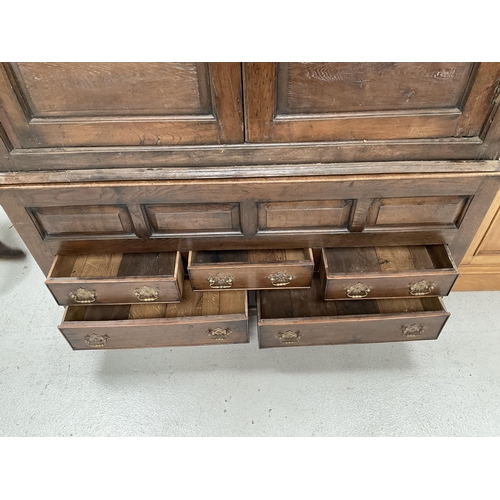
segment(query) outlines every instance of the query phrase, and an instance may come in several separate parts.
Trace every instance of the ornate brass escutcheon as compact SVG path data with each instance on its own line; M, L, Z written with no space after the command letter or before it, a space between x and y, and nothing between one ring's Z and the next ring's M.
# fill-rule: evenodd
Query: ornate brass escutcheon
M410 294L416 296L428 295L433 291L436 285L432 282L424 280L419 281L419 282L408 285Z
M69 296L74 302L82 304L86 304L95 302L97 298L97 292L94 290L88 290L82 287L77 290L70 292Z
M233 276L227 276L221 273L218 273L214 276L209 276L206 280L210 282L210 287L216 289L227 289L232 287L234 279Z
M371 290L369 286L364 284L360 282L359 282L354 285L353 285L346 287L346 293L347 297L352 298L363 298L367 296Z
M288 285L290 284L292 280L296 278L296 276L289 274L288 273L283 271L279 271L279 272L272 274L269 275L268 278L271 282L273 286L279 287Z
M206 335L208 335L211 339L216 341L227 340L230 335L232 334L232 330L228 328L226 329L218 328L214 328L216 329L210 329L206 331Z
M425 328L423 325L414 323L408 326L403 325L402 327L401 325L401 331L403 336L409 338L413 338L417 337L421 335L425 332Z
M159 290L147 286L143 286L140 288L138 288L134 290L134 294L135 294L139 301L147 302L151 302L157 300L159 297Z
M302 335L301 335L300 331L296 331L288 330L283 333L284 332L279 332L275 335L280 341L282 343L287 344L298 343Z
M95 333L91 333L93 334L89 334L84 337L85 343L90 347L97 347L97 348L106 346L107 342L110 337L107 335L99 335Z

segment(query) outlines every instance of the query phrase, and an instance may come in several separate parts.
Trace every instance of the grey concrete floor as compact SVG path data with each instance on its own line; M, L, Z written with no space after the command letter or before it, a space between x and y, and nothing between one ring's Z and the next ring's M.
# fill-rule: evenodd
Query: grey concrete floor
M343 346L305 347L258 350L254 320L251 321L251 342L245 345L78 352L73 352L57 329L63 310L55 302L43 283L44 277L32 257L19 261L0 261L0 299L2 303L0 333L0 436L500 436L500 292L454 293L444 301L452 315L439 339L434 341ZM26 248L4 214L0 209L0 240L12 246Z

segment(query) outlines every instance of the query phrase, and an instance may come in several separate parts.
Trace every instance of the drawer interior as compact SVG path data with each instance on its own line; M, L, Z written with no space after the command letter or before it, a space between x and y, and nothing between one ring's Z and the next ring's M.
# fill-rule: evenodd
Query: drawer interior
M180 257L177 252L164 252L160 253L139 253L105 254L67 255L58 255L48 276L49 279L60 278L68 279L97 278L117 278L155 276L173 276L176 272L176 268L180 263Z
M392 273L418 271L456 271L456 267L448 250L445 245L423 245L419 246L407 246L336 248L323 248L325 263L328 268L328 274Z
M260 320L270 320L282 318L306 318L363 315L394 314L400 313L432 311L443 311L443 306L439 298L435 297L399 299L389 299L354 301L323 301L323 290L318 279L314 279L310 289L284 290L268 290L259 292Z
M185 282L182 302L178 303L139 304L112 306L108 305L104 306L73 306L67 307L63 322L66 322L132 320L149 319L191 317L226 315L237 314L247 316L247 301L246 292L242 291L211 292L193 292L189 282Z
M296 263L313 261L312 250L308 248L306 249L290 249L268 250L239 250L209 251L196 251L190 252L188 267L199 265L214 264L258 264L274 262L292 262Z

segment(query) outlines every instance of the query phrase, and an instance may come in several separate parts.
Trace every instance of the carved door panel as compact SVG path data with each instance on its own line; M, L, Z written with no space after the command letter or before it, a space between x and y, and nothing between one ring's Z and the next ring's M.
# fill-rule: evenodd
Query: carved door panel
M246 63L244 67L244 87L247 142L355 141L374 140L380 141L455 138L457 145L481 145L488 130L496 105L500 68L500 63Z
M241 101L241 69L239 63L4 63L0 70L0 117L10 149L94 146L155 146L185 144L211 144L243 142L243 131Z

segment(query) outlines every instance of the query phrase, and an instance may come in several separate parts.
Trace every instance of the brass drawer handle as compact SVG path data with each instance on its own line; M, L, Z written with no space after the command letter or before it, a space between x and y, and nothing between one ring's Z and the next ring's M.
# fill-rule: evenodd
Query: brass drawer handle
M432 282L424 280L422 280L416 283L408 285L410 294L414 296L421 296L430 294L435 288L436 284Z
M287 273L283 271L279 271L279 272L272 274L269 275L268 278L271 282L273 286L279 287L288 285L290 284L292 280L296 278L296 276Z
M218 328L214 328L216 329L210 329L205 332L210 338L211 339L216 341L227 340L232 333L232 330L228 328L226 329Z
M86 335L84 338L86 344L90 347L96 347L98 348L106 346L107 342L110 337L107 335L99 335L95 333L91 333L93 334Z
M206 279L208 280L211 288L218 289L227 289L232 287L234 279L233 276L227 276L221 273L218 273L214 276L210 276Z
M70 292L69 297L75 302L81 304L87 304L95 302L97 298L97 292L94 290L88 290L82 287L77 290Z
M140 288L138 288L134 290L134 294L135 294L139 301L147 302L151 302L157 300L159 297L159 290L147 286L143 286Z
M402 335L407 338L413 338L417 337L421 335L425 332L425 327L421 324L417 324L415 323L408 326L403 325L401 328Z
M285 344L289 344L298 343L302 335L300 331L296 331L288 330L283 333L284 332L279 332L275 335L280 341L281 343Z
M369 286L364 284L360 282L359 282L354 285L353 285L346 287L346 293L347 297L352 298L363 298L367 296L371 290Z

